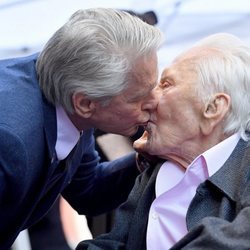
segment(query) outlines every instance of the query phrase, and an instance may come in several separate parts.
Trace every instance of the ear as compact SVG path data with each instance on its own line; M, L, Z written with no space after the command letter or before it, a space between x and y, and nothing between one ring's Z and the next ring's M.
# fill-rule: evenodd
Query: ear
M72 101L75 113L80 116L84 118L88 118L91 117L95 110L95 103L82 93L74 93L72 97Z
M201 129L204 135L209 135L218 124L222 123L223 120L226 116L230 108L231 100L230 96L224 93L216 93L210 100L206 105L204 110L203 113L203 119L201 123Z

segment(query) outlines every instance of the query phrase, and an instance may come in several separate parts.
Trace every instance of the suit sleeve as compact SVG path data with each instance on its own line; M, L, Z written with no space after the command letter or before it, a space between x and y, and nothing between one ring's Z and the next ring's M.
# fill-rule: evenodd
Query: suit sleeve
M137 177L135 184L126 202L121 205L116 212L115 223L110 233L104 234L97 237L93 240L86 240L79 243L76 250L114 250L137 249L145 249L141 247L141 243L144 247L145 241L145 235L143 231L146 229L148 210L151 203L148 201L148 207L144 200L146 196L145 191L151 198L154 191L154 185L152 185L150 177L153 169L149 169Z
M126 200L134 184L135 180L139 173L139 172L136 166L135 157L135 153L132 153L126 156L111 162L104 162L100 163L100 158L95 149L95 143L93 134L89 134L89 138L84 138L85 140L83 147L85 147L81 163L70 184L64 191L63 195L68 201L80 214L84 214L92 216L109 211L117 207Z
M13 235L20 225L18 224L20 219L23 215L22 205L27 191L27 185L29 174L26 170L27 162L27 157L24 145L19 138L11 133L7 129L2 126L0 129L0 147L1 151L0 156L0 221L0 245L3 246L7 241L14 240L9 237L14 237L17 235Z

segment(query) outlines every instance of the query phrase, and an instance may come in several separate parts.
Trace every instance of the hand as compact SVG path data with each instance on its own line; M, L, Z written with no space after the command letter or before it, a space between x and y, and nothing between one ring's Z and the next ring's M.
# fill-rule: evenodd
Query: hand
M138 153L137 151L136 156L136 164L139 171L142 172L147 168L151 166L154 166L157 162L161 161L159 160L161 159L155 156L152 156L148 154L144 153L145 154L141 153Z
M140 172L142 172L147 168L150 166L153 166L157 164L157 163L162 160L159 157L148 154L145 150L146 150L146 146L148 137L148 133L145 131L141 137L137 140L134 142L133 146L136 151L137 151L136 156L136 161L137 167Z

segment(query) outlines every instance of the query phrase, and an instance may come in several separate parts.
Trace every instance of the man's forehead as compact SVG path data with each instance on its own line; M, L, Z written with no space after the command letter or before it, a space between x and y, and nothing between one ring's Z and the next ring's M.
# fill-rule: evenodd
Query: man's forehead
M150 94L151 91L156 87L158 82L157 79L151 82L147 80L138 82L130 82L127 89L123 92L123 96L129 100L135 101L139 99L143 98Z
M132 91L133 89L137 91L134 91L134 95L136 95L136 93L145 93L150 91L156 87L158 82L157 79L158 78L153 79L155 80L149 81L149 79L147 79L143 81L135 83L134 84L134 88L131 88Z
M211 46L197 46L192 48L191 48L178 56L174 59L174 63L188 61L192 61L197 60L204 57L208 56L214 53L218 53L218 50L214 48Z
M184 61L179 61L174 63L168 67L164 69L164 70L161 76L161 79L169 78L170 79L176 79L182 77L182 78L189 75L189 77L192 73L192 75L196 74L195 65L195 63L191 60L182 60Z
M136 59L131 69L131 74L135 76L136 77L149 77L156 73L157 72L158 64L158 60L156 52L154 54L152 51L152 53L141 57Z
M131 80L138 81L143 83L144 82L151 82L158 78L158 70L157 65L149 65L149 67L147 68L134 69L131 73Z
M149 89L153 88L157 85L158 79L158 69L157 67L154 69L149 70L151 71L143 71L143 70L132 75L132 76L130 80L129 84L138 86L140 88Z

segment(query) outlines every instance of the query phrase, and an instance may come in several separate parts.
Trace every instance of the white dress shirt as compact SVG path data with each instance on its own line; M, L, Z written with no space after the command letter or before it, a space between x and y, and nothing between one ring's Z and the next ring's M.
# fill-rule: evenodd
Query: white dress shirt
M147 250L165 250L171 247L187 233L186 218L186 214L191 201L195 195L198 185L219 170L229 157L236 146L240 138L239 134L234 134L197 157L188 167L186 171L179 166L169 161L165 162L161 167L157 175L155 188L156 198L151 205L149 216L147 231Z
M64 110L61 106L56 106L57 127L57 137L55 149L56 149L57 156L58 160L62 160L65 159L77 143L80 137L80 133L78 129L73 124Z

